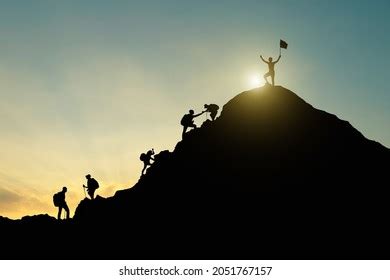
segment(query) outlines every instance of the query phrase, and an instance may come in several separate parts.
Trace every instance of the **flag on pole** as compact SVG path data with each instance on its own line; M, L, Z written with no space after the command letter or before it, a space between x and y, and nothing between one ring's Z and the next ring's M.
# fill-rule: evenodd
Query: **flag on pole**
M288 45L287 42L286 42L282 40L280 40L280 48L282 48L287 49Z

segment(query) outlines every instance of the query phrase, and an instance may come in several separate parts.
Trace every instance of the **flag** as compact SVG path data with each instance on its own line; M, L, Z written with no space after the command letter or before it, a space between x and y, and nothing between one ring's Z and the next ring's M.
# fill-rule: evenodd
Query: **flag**
M286 42L282 40L280 40L280 48L282 48L287 49L288 45L287 42Z

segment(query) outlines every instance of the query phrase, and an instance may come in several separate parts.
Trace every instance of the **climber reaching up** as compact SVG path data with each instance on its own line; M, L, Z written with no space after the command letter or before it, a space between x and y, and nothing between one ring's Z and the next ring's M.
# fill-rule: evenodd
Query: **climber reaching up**
M184 139L184 136L187 131L188 128L197 128L196 124L194 124L194 118L195 118L201 115L206 112L206 110L201 112L201 113L195 115L193 110L189 110L189 113L184 115L181 120L181 125L183 126L182 139Z
M151 160L155 161L154 160L153 155L155 154L154 149L152 149L147 152L140 155L140 159L144 164L144 166L142 170L141 175L142 176L144 175L146 170L148 166L151 166Z

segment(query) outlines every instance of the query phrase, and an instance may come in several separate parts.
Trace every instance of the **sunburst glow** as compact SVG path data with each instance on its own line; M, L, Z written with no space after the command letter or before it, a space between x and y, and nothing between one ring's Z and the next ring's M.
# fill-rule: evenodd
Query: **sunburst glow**
M264 85L264 81L259 74L255 74L257 75L252 75L249 79L249 83L250 87L257 88L255 87L259 87L263 85Z

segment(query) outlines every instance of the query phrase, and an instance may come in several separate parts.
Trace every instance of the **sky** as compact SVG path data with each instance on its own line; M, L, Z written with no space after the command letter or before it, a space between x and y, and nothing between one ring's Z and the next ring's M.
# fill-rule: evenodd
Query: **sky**
M263 84L262 77L268 67L259 60L259 55L278 57L280 39L287 41L289 46L276 66L276 83L293 91L315 107L334 114L348 121L367 137L390 147L390 85L388 78L390 39L390 1L340 1L285 1L275 0L205 1L167 0L163 1L77 0L60 1L42 0L28 1L0 0L0 215L13 218L42 213L56 216L57 210L52 203L52 196L64 186L68 187L67 199L72 216L79 201L84 198L82 185L86 183L85 175L89 173L102 185L96 193L102 196L111 196L118 190L131 187L139 178L143 166L138 156L152 147L157 151L174 149L181 136L180 118L190 109L201 111L205 103L224 104L237 94ZM204 120L203 116L197 120L199 125Z

